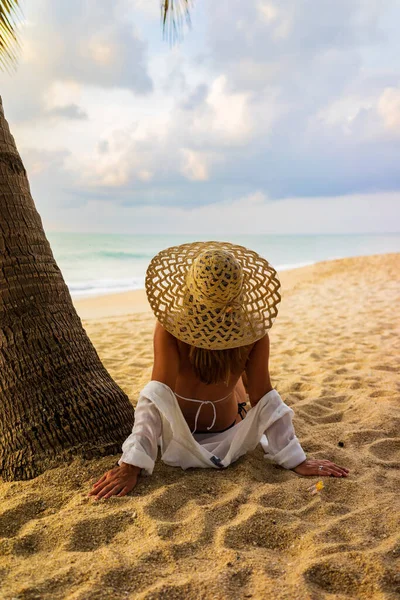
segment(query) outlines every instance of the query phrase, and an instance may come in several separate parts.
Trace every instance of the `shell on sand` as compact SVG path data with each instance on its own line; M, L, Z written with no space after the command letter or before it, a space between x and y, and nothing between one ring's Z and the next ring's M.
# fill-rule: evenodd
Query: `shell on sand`
M352 470L346 479L324 478L324 488L315 496L308 489L319 477L304 478L265 461L260 446L226 470L196 469L185 471L157 463L152 478L143 477L131 495L98 502L86 496L93 482L115 463L118 456L89 461L78 459L28 482L0 483L0 598L21 600L182 599L349 599L396 598L400 589L399 488L400 447L399 370L400 254L330 261L281 274L283 298L280 314L271 332L271 373L273 382L287 404L294 408L296 432L308 456L330 459ZM75 302L85 326L105 366L135 404L139 392L151 376L153 318L140 291Z

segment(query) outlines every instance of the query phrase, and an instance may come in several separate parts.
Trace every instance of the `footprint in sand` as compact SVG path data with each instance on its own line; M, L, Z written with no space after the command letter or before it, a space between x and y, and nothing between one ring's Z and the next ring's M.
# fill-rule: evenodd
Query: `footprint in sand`
M329 415L325 416L323 416L317 420L321 423L327 424L332 423L337 423L342 421L343 419L343 414L345 414L341 411L337 411L339 412L334 412Z
M363 430L356 431L349 434L347 439L349 443L357 446L368 444L378 439L381 439L385 434L385 432L381 430L369 429L361 429Z
M90 552L102 546L109 544L118 533L125 530L133 524L136 524L136 519L131 511L122 511L117 513L98 518L86 519L80 521L74 525L71 536L66 549L70 551Z
M326 478L324 480L324 496L332 503L346 507L351 510L355 507L363 506L367 502L368 494L364 485L361 485L359 481L352 480L348 478Z
M269 492L260 496L257 501L260 505L266 508L274 508L284 510L300 510L307 506L312 500L312 498L305 494L303 491L290 489L285 487L282 485L278 488L273 489Z
M190 498L186 490L182 490L182 486L171 485L156 498L151 501L145 508L145 511L149 516L157 521L181 521L187 516L189 516L193 507L191 508L187 506Z
M0 593L5 580L10 571L10 569L4 568L0 568ZM2 556L1 549L0 550L0 556Z
M349 389L356 390L364 388L362 382L358 381L352 381L352 382L347 384L347 386Z
M65 591L68 590L68 595L73 591L75 587L77 588L81 585L83 577L79 571L71 568L67 568L66 572L57 574L32 586L23 586L17 593L13 595L13 599L18 600L62 600L66 598Z
M308 528L306 524L296 517L287 512L272 509L268 510L257 509L255 513L248 517L243 518L238 524L227 527L224 538L224 543L228 548L239 549L250 549L252 546L281 551L300 541L301 537Z
M319 406L319 407L314 404L307 404L301 407L297 408L297 414L312 423L324 423L322 424L336 423L342 421L343 417L343 411L338 411L334 412L326 407Z
M147 593L143 598L143 600L184 600L205 598L198 588L191 583L177 584L170 583L172 584L164 584L154 590Z
M192 543L197 541L203 530L201 523L202 520L197 512L195 517L189 518L185 521L181 523L157 523L157 535L164 541L169 542L178 542L184 538L185 543Z
M37 499L38 500L26 501L6 511L0 515L0 538L11 538L18 534L18 531L28 522L33 519L40 517L47 507L44 501Z
M351 509L345 504L330 502L324 502L322 503L314 499L307 505L294 511L298 517L308 520L312 523L319 523L321 520L327 524L338 517L351 513Z
M306 382L293 382L290 386L290 392L304 392L311 391L314 387L312 383Z
M371 368L376 370L390 372L398 373L400 369L400 367L389 365L374 365L376 366L372 366Z
M318 404L328 408L330 408L338 404L343 404L349 401L349 399L347 396L343 395L334 396L330 395L322 395L315 401L317 405Z
M42 547L43 538L43 534L37 534L33 533L16 539L14 543L12 551L14 555L21 556L28 556L39 552Z
M239 486L214 478L209 480L205 486L203 479L194 476L184 484L171 485L145 507L147 514L158 521L181 521L193 514L193 503L198 507L214 505L217 498L219 504L225 500L234 501L241 490Z
M371 398L382 398L391 397L396 395L396 393L393 389L393 391L387 390L377 390L373 392L370 395Z
M339 543L332 543L330 544L326 544L318 549L318 557L327 557L335 554L359 550L359 544Z
M320 418L320 417L329 415L332 411L330 409L324 406L322 406L316 401L315 403L307 404L306 404L301 407L303 412L307 414L312 417L315 417Z
M234 584L236 589L238 587L242 588L249 583L253 570L251 567L246 567L237 570L233 570L229 575L227 579Z
M240 506L246 501L238 497L222 504L215 502L213 506L209 510L198 515L191 515L191 520L181 524L171 523L159 524L159 528L163 526L165 532L172 534L170 537L162 539L174 542L170 547L171 553L176 560L189 556L193 557L197 553L203 549L215 544L215 540L218 535L219 531L223 530L223 525L231 523L237 516Z
M335 543L340 544L345 543L351 545L355 544L361 547L373 548L374 546L378 546L391 535L393 529L398 525L398 521L383 509L376 514L372 514L371 506L366 509L359 511L353 511L346 515L335 520L322 531L319 531L315 536L316 540L331 544Z
M141 556L137 562L129 566L121 566L112 568L102 574L100 578L90 590L86 590L81 596L77 596L75 600L104 600L122 598L136 598L139 593L143 592L157 581L166 569L170 570L172 566L171 559L168 561L162 550L153 550Z
M103 599L106 597L111 599L116 597L115 590L118 590L118 597L127 597L128 594L136 594L128 597L136 597L136 595L154 584L159 579L163 569L159 566L154 569L154 565L150 566L141 566L136 564L129 567L118 567L109 571L102 576L100 584L97 589L94 589L89 596L91 600L96 600L96 592L102 594L98 597Z
M380 588L379 582L383 573L383 569L379 560L379 556L370 554L366 555L360 552L350 552L348 553L341 553L318 561L307 569L303 574L306 581L319 590L320 594L324 593L344 595L350 598L373 598Z
M376 441L369 446L369 450L372 454L378 458L383 461L389 466L396 467L400 467L400 438L387 438Z

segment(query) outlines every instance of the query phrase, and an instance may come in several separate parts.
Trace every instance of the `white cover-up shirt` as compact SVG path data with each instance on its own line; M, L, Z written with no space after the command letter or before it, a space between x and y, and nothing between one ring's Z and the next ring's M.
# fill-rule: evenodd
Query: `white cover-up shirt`
M305 460L306 456L295 434L292 422L293 410L283 402L278 392L274 389L263 396L256 405L248 410L245 419L223 432L212 434L192 434L182 412L174 393L169 386L157 381L151 381L142 389L135 411L135 421L131 435L124 442L122 448L123 453L117 464L124 462L140 467L148 475L152 474L158 451L158 445L161 449L161 458L165 464L186 469L191 467L214 468L225 468L249 451L254 449L260 442L266 457L287 469L292 469Z

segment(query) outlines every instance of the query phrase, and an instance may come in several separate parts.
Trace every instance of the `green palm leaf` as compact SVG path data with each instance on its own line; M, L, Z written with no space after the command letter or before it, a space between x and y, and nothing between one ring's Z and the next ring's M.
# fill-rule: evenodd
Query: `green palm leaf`
M19 0L0 0L0 69L14 67L16 63L19 46L16 31L18 21L21 19L20 2Z
M162 21L164 36L166 38L173 42L178 39L181 39L183 26L185 21L190 26L191 23L190 18L190 9L192 4L192 0L161 0Z

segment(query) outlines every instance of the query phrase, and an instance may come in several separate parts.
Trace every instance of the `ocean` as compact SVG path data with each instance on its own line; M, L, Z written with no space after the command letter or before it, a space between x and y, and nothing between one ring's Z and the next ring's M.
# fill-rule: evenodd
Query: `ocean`
M145 271L152 257L160 250L171 246L194 241L193 236L159 235L93 234L61 233L51 233L47 234L57 262L73 297L87 297L144 288ZM400 234L371 234L367 235L233 235L228 238L204 237L196 237L196 240L220 240L239 244L256 251L270 262L278 272L312 264L322 261L354 256L400 252Z

